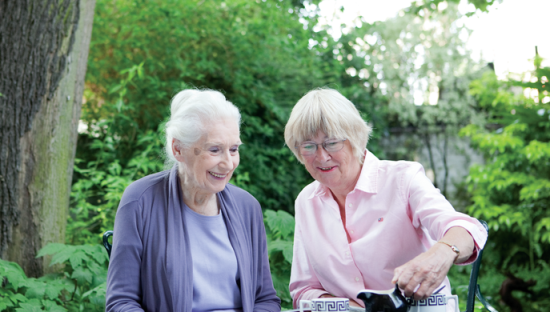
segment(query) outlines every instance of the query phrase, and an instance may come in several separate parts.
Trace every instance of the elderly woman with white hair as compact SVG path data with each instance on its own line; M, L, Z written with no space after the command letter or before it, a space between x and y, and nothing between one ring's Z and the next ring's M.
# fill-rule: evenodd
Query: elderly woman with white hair
M237 108L220 93L215 91L184 90L174 97L171 104L171 116L166 126L166 154L175 163L172 169L147 176L131 184L125 191L118 208L114 229L114 238L107 279L106 311L229 311L280 311L280 301L273 287L268 260L265 231L261 208L257 200L247 192L228 183L239 162L240 130L240 114Z
M300 300L334 296L349 298L351 306L363 306L363 302L354 300L361 289L390 290L397 284L406 296L412 296L416 299L425 299L445 284L442 293L449 295L451 288L446 275L452 264L467 264L473 262L486 241L487 233L477 220L456 211L426 176L421 164L413 162L380 160L365 148L372 130L361 117L354 105L337 91L329 89L317 89L309 92L295 105L285 129L285 142L315 180L301 191L295 202L295 227L294 250L290 284L290 290L294 306L298 306ZM450 301L446 311L454 311L454 301Z

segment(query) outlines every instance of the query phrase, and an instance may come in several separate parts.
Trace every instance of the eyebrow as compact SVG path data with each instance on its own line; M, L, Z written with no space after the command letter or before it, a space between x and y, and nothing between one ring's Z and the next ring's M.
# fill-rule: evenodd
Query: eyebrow
M224 143L214 142L206 142L205 145L225 145ZM243 144L242 141L239 141L239 142L231 144L229 145L241 145Z
M322 140L324 141L328 140L337 139L336 137L332 137L324 136L326 137ZM306 139L302 142L316 142L312 139Z

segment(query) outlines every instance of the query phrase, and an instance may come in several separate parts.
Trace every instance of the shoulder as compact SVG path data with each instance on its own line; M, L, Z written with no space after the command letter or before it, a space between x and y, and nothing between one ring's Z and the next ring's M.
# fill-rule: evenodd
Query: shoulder
M380 160L380 164L379 169L391 172L401 173L403 172L423 170L423 166L420 163L412 161L405 161L401 160L397 161L385 160Z
M394 177L403 180L403 182L412 179L417 173L422 172L424 175L424 168L420 163L411 161L395 161L381 160L380 164L378 169L381 174L380 176L390 177Z
M223 191L221 195L225 198L226 205L228 210L238 211L237 215L243 218L248 219L248 218L255 219L263 217L261 206L257 199L247 191L234 185L228 183Z
M295 201L295 216L296 220L300 220L304 217L310 213L313 213L315 202L314 198L317 196L320 196L320 194L316 194L322 190L318 189L324 187L317 181L313 181L313 182L304 187L297 197Z
M252 228L259 224L263 224L263 213L260 204L257 199L245 190L231 184L227 184L225 188L220 194L225 204L225 208L232 221L230 222L237 222L237 219Z
M230 195L237 203L242 204L251 205L255 205L259 206L260 205L256 198L253 196L247 191L234 185L228 183L225 188L223 192L224 192Z
M168 179L169 171L164 171L146 176L138 180L131 183L125 190L122 197L120 202L119 207L123 207L146 200L147 201L159 196L164 196L165 192L164 191L168 185Z
M296 199L296 203L302 202L307 200L311 198L315 194L319 187L321 187L320 182L316 181L316 180L304 187L297 197Z

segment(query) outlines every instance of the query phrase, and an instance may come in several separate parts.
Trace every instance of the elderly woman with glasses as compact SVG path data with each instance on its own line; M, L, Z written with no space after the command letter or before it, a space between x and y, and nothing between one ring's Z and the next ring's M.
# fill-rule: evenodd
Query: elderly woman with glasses
M222 311L227 312L280 311L280 300L276 295L270 273L262 211L258 201L247 192L228 183L239 162L240 130L240 114L237 108L220 93L215 91L184 90L174 97L171 104L171 116L166 125L166 152L173 164L172 169L147 176L131 184L125 191L119 205L115 220L113 247L107 277L106 311L154 311L163 312Z
M420 163L404 161L382 161L366 149L371 129L361 117L354 105L337 91L329 89L320 89L308 92L294 107L285 129L285 142L315 180L301 191L295 202L295 227L294 250L290 286L294 307L298 306L300 300L332 296L350 298L350 305L363 306L362 302L354 300L362 289L383 290L393 289L396 283L406 296L412 296L416 299L425 299L445 284L442 293L450 295L451 288L446 275L452 264L467 264L473 262L486 241L487 233L477 220L456 211L426 176ZM446 308L454 312L454 301L450 301Z

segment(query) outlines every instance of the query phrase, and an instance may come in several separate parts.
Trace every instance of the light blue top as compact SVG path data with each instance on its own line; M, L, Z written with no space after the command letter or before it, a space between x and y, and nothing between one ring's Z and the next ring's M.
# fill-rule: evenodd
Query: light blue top
M213 311L222 311L227 312L242 311L242 304L240 288L240 274L235 253L230 242L227 229L221 212L215 216L205 216L197 213L185 206L184 212L185 222L189 236L189 243L193 269L193 301L192 312Z

